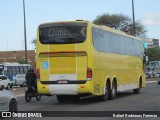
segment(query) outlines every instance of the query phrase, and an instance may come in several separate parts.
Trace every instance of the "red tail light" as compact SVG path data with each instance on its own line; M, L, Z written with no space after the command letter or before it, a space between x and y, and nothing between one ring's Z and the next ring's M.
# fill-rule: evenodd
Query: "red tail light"
M92 69L91 68L87 68L87 80L92 80Z
M40 70L38 68L36 71L36 75L37 79L40 79Z

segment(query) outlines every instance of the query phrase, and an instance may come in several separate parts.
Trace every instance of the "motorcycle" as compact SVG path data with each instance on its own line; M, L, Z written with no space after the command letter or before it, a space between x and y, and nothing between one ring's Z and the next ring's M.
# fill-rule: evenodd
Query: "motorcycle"
M25 92L25 98L26 102L30 102L32 97L36 97L36 100L39 101L41 100L41 96L38 92L36 88L35 90L35 87L31 86L28 86L28 88Z

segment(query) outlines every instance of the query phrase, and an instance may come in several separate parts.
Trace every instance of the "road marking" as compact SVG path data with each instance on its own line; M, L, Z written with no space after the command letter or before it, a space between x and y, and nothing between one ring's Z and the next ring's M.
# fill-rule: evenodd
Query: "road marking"
M147 84L156 82L158 81L146 81Z

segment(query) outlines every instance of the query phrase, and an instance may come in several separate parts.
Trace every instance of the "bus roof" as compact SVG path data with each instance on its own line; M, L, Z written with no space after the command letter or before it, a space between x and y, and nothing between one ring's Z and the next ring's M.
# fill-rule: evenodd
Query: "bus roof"
M17 62L4 62L0 63L1 64L6 64L4 65L9 64L20 64Z
M21 64L17 62L4 62L0 63L0 65L11 66L32 66L29 64Z

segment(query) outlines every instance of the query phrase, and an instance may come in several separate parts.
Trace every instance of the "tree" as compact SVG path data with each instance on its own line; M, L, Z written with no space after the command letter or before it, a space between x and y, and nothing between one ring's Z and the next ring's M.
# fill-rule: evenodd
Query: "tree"
M133 23L131 19L132 18L130 18L127 16L120 14L114 14L110 15L108 12L108 14L104 14L97 16L95 20L93 20L93 24L94 23L98 25L106 25L112 27L113 27L120 30L132 35L133 35ZM137 37L141 37L142 38L143 36L143 39L146 35L147 30L145 28L139 21L136 21L135 24L135 33Z
M25 64L27 62L23 59L20 59L16 61L21 64Z
M158 48L149 48L145 49L146 56L148 56L149 61L160 61L160 49Z

